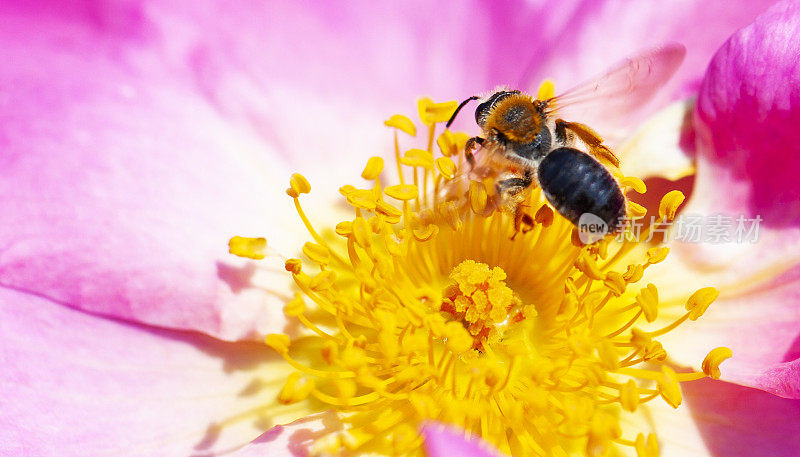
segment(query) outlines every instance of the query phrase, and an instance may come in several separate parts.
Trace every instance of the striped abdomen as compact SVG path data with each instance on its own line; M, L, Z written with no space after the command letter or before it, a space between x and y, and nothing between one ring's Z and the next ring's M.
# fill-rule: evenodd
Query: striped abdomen
M538 166L538 181L548 200L561 215L577 225L579 220L584 213L592 214L605 222L611 232L618 227L621 218L625 217L625 199L617 182L606 168L587 154L574 148L563 147L548 153Z

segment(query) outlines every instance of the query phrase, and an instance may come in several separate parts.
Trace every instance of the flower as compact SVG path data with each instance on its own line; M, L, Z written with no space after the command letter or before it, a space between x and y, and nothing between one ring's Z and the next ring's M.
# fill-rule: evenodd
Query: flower
M468 428L508 453L552 455L603 455L620 446L638 447L638 440L657 441L646 426L637 436L625 423L636 417L645 424L649 406L639 407L659 398L676 409L682 401L679 383L706 377L719 378L719 364L732 355L727 347L712 349L704 359L700 373L677 373L665 362L668 352L657 339L688 320L697 321L719 294L713 287L697 290L687 300L683 317L659 322L658 287L639 283L645 271L667 258L668 248L656 246L639 255L631 254L642 243L628 230L622 243L607 239L586 247L579 242L573 224L552 211L537 188L518 202L528 213L508 214L495 187L505 169L481 164L467 181L457 178L469 166L459 153L457 166L449 154L464 150L468 135L441 134L437 140L443 155L435 159L432 148L437 123L450 119L457 103L435 104L424 98L419 104L420 117L427 126L428 149L396 150L398 184L385 186L384 159L371 157L360 176L368 183L365 188L346 185L339 189L350 209L328 237L311 222L300 201L313 188L302 175L293 174L287 192L312 240L302 245L303 258L290 258L284 263L300 291L283 307L286 316L306 330L293 339L283 333L267 335L265 342L285 359L289 370L277 401L313 412L336 411L341 425L317 438L316 451L337 456L343 450L359 453L416 454L420 445L416 426L424 419L439 419ZM241 255L260 259L263 239L232 238L230 247ZM678 191L664 196L659 213L671 220L684 197ZM397 114L385 123L412 136L417 133L413 122ZM645 193L644 184L636 178L619 177L626 190Z
M291 169L311 170L319 176L353 173L352 162L385 146L386 139L374 121L400 109L417 94L470 93L476 88L552 76L564 87L639 47L677 37L686 38L691 50L678 82L697 81L711 53L734 28L746 24L764 7L756 3L704 3L696 9L661 5L633 10L614 4L511 5L479 15L484 6L416 6L388 13L367 4L299 11L292 4L227 8L193 2L186 7L148 2L3 2L0 38L11 65L4 66L2 139L3 253L0 263L2 299L3 402L0 415L2 452L64 455L100 452L134 455L184 455L242 444L281 419L253 424L270 413L258 409L271 394L259 381L270 378L270 353L254 343L225 343L283 329L281 291L270 295L252 284L280 285L270 273L228 260L223 242L235 233L265 233L276 247L295 242L278 196ZM621 33L613 50L599 37L612 28ZM536 57L517 75L519 48ZM519 21L502 28L507 35L485 33L509 18ZM325 38L287 42L286 36L317 37ZM405 45L387 56L387 42ZM479 46L467 32L488 37ZM322 155L335 144L342 155ZM329 181L311 176L319 189ZM212 425L238 416L221 427ZM375 40L362 39L370 30Z

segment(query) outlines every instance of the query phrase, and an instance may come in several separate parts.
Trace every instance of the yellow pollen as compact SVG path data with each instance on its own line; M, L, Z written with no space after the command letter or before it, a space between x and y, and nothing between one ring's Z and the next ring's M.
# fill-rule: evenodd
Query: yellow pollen
M683 202L685 198L684 194L676 189L667 193L662 199L659 206L659 218L663 220L672 221L675 217L677 211L679 207Z
M388 120L383 123L387 126L396 128L411 136L416 136L416 128L412 121L407 117L403 115L395 114Z
M705 375L714 379L719 379L721 375L719 365L725 360L732 357L732 351L726 347L719 347L709 352L709 353L702 363L702 369Z
M287 190L287 194L292 197L295 198L299 196L299 194L305 194L310 192L311 188L309 183L306 178L299 174L295 172L292 176L290 180L290 186Z
M542 100L547 100L555 96L555 86L553 80L546 79L540 86L537 95L537 99Z
M620 241L609 237L587 246L578 241L575 227L551 208L538 188L527 190L520 196L521 216L500 205L494 182L504 171L490 168L479 176L472 172L462 151L468 135L446 131L436 136L437 124L449 119L456 102L438 104L424 98L418 105L421 122L428 130L425 145L402 150L398 130L414 137L414 122L399 114L384 123L395 130L394 155L397 174L385 173L383 158L370 157L361 175L365 182L342 186L339 190L351 213L329 230L317 230L299 202L312 188L304 176L293 174L287 191L310 238L299 257L284 261L298 292L283 308L291 327L303 329L295 340L279 333L267 336L264 343L282 356L292 373L282 380L275 404L307 413L335 410L343 428L319 437L313 451L325 455L423 455L417 426L427 419L454 424L487 440L508 454L531 456L617 455L622 447L641 457L658 456L657 428L627 430L631 418L647 425L649 401L662 401L676 408L682 401L679 383L703 377L720 377L719 365L732 354L726 347L712 350L702 363L702 372L676 372L666 364L669 352L657 339L678 326L699 318L719 294L714 288L700 289L686 301L686 313L671 322L663 315L657 285L639 283L648 267L664 260L670 251L663 247L643 249L629 227ZM233 237L230 252L253 258L267 245L264 239ZM661 217L672 219L683 199L682 193L669 193L660 206ZM621 176L620 181L626 192L644 193L646 188L639 178ZM647 210L628 199L629 216L642 217ZM554 92L551 82L539 91L541 98Z
M486 263L479 263L472 260L465 260L454 268L448 277L454 282L444 289L441 310L451 316L457 321L461 321L472 337L471 348L482 349L484 343L492 344L498 342L502 335L502 328L510 320L517 322L537 314L533 306L524 307L521 301L505 283L506 273L499 267L490 268Z
M378 157L371 157L368 161L361 175L363 179L368 180L373 180L378 178L384 167L384 162L382 158Z
M267 240L264 238L251 238L238 236L234 236L229 241L229 253L237 256L259 260L265 258L265 252L267 245Z
M427 125L431 125L438 122L447 122L457 107L459 102L453 101L438 103L434 103L431 99L426 97L419 100L418 105L418 109L421 120Z

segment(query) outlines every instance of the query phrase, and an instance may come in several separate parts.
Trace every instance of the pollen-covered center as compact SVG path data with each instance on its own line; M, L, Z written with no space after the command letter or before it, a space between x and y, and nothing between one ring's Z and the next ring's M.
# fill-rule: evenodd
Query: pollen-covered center
M637 249L641 243L628 232L617 241L609 237L589 246L581 245L572 224L551 210L537 188L524 195L522 218L493 204L493 175L471 176L463 152L466 136L447 132L435 137L436 123L447 120L457 104L436 104L423 99L419 112L428 129L427 148L401 152L396 132L416 135L416 126L405 116L393 116L386 124L395 129L396 184L386 187L382 158L372 157L361 174L368 186L345 185L339 189L352 214L328 231L316 229L303 210L299 199L312 188L302 175L293 175L287 192L312 239L302 247L303 257L285 261L299 292L283 309L290 320L306 331L292 341L287 335L271 334L265 340L294 371L285 381L277 400L281 404L304 405L306 412L335 410L343 426L328 431L315 445L320 454L422 455L419 424L431 419L454 424L489 441L509 454L531 456L605 455L620 446L634 449L640 457L657 455L657 441L651 428L627 430L621 426L627 416L642 416L642 404L660 399L675 407L681 403L680 382L719 374L718 365L731 354L725 347L713 350L703 363L703 372L677 373L664 362L668 354L657 338L688 320L697 320L716 297L714 288L701 289L685 302L686 313L675 318L661 317L657 286L640 282L646 269L666 258L668 248ZM234 238L231 251L254 259L261 255L262 239ZM682 196L670 192L658 210L663 218L672 219ZM626 192L646 190L640 179L616 176ZM628 201L628 215L644 214L640 207ZM434 156L434 143L442 154Z
M532 305L525 305L506 283L507 274L499 267L490 268L487 264L469 260L465 260L455 267L449 275L451 282L444 290L441 311L462 322L474 340L473 349L481 349L484 344L496 343L501 339L504 330L508 325L536 315L536 308Z

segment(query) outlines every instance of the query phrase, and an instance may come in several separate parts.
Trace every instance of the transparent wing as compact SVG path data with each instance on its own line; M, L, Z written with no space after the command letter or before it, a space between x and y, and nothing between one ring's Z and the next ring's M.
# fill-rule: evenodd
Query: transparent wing
M546 113L551 116L588 125L605 137L612 136L630 123L631 115L647 104L678 69L684 59L686 50L682 44L671 43L656 48L650 49L619 63L603 74L588 82L579 85L546 101Z
M501 153L497 151L497 146L487 142L484 146L477 146L474 150L470 151L473 158L472 165L468 163L464 155L460 155L459 172L455 177L445 183L441 189L444 200L456 200L465 198L473 181L484 182L489 178L496 180L500 173L512 170L518 166L505 159ZM488 193L493 193L493 189L487 189Z

